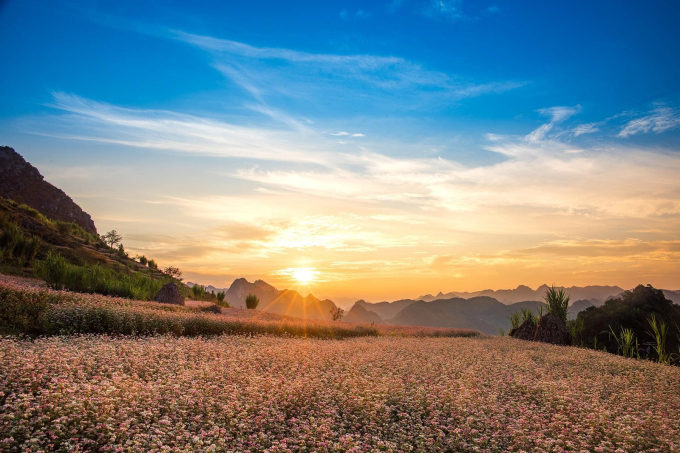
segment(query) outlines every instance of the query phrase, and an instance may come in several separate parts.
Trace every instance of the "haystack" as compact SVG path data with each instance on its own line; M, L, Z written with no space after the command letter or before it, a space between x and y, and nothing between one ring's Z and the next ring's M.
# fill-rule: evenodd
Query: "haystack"
M534 339L536 328L536 323L530 319L523 322L517 329L512 329L515 331L510 333L514 338L531 341Z
M153 301L164 303L185 306L185 301L184 297L179 290L177 286L173 283L166 283L160 290L155 297Z
M211 304L211 305L204 307L201 308L202 313L203 312L207 312L212 313L219 314L222 312L221 307L215 304Z
M563 321L556 315L552 314L548 314L541 317L540 319L533 338L535 341L559 345L570 345L570 340L569 332Z

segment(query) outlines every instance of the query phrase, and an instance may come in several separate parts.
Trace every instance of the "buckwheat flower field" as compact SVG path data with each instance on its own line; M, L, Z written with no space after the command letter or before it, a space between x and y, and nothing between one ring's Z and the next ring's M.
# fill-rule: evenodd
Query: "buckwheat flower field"
M494 451L680 452L680 369L577 348L551 346L506 338L434 338L382 336L336 340L258 336L178 337L174 336L120 337L86 335L31 338L5 337L0 341L0 451L153 451L316 452L339 451Z

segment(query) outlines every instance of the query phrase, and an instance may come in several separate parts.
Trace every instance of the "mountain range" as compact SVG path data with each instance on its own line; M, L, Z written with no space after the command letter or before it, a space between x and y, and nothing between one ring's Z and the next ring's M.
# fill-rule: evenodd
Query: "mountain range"
M418 300L429 302L439 299L461 298L468 299L483 296L493 297L501 303L510 304L522 301L531 300L542 300L545 293L549 286L544 284L534 290L527 286L521 285L514 289L500 290L493 290L489 289L475 292L455 292L444 293L440 292L435 296L428 294L419 297ZM579 287L575 286L563 288L568 295L570 295L572 301L587 299L597 299L603 301L611 297L615 297L625 290L617 286L594 286Z

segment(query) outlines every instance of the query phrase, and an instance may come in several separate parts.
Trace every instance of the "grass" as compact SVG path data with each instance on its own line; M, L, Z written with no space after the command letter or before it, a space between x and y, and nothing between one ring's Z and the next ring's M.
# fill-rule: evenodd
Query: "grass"
M223 309L223 314L202 313L199 307L184 307L91 294L82 294L27 287L18 283L0 283L0 333L7 334L50 335L78 334L104 334L137 335L171 334L177 336L220 335L225 334L268 335L338 339L363 336L479 336L479 332L463 329L416 328L395 326L376 326L324 321L308 321L263 313L255 310Z
M53 288L79 292L94 293L117 296L141 300L151 300L158 292L166 280L160 279L153 279L140 273L133 273L129 274L113 270L98 264L81 266L68 263L62 255L50 251L44 261L37 262L35 266L36 274L47 282Z
M25 234L15 223L7 223L0 226L0 262L8 264L14 264L21 268L28 265L32 264L42 245L42 241L38 237Z

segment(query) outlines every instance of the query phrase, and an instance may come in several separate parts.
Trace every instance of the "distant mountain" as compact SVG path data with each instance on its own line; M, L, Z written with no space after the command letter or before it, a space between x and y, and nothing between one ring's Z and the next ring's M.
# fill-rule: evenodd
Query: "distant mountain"
M474 292L450 292L445 294L440 292L435 296L429 294L420 297L417 299L429 302L440 299L462 298L467 299L475 297L485 296L492 297L503 303L508 304L529 300L542 300L548 285L543 284L534 291L529 286L521 285L514 289L502 290L490 290L490 289ZM603 301L610 297L614 297L623 292L623 289L617 286L589 286L581 287L573 286L571 287L564 287L565 292L570 295L572 301L587 299L597 299Z
M384 320L388 320L394 318L401 310L415 302L415 300L407 299L390 302L371 303L360 300L355 303L355 305L363 306L364 309L376 313Z
M29 163L11 147L0 146L0 196L31 207L35 209L50 219L74 223L90 233L97 234L96 227L90 215L85 212L67 195L61 190L46 181L37 169Z
M329 299L321 300L310 294L304 298L295 290L279 290L262 280L257 280L251 284L244 277L235 280L226 292L225 299L231 306L239 308L245 308L245 299L250 294L257 296L260 301L257 309L263 311L294 317L310 319L331 319L331 310L337 306Z
M605 302L599 299L591 298L593 299L583 299L573 302L570 306L568 310L568 319L576 319L578 313L592 306L601 307Z
M662 290L666 298L676 304L680 304L680 290L676 291L668 290Z
M384 322L382 318L376 313L365 308L365 304L360 304L357 302L349 311L342 320L346 322L355 323L370 323L383 324Z
M440 299L430 302L420 300L413 302L401 310L389 323L394 324L416 326L453 327L474 329L489 334L497 334L501 328L507 331L510 325L508 318L511 314L525 308L532 309L535 313L543 303L536 301L525 301L512 304L504 304L493 298L486 296L480 296L467 299L460 298Z

